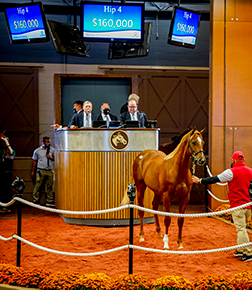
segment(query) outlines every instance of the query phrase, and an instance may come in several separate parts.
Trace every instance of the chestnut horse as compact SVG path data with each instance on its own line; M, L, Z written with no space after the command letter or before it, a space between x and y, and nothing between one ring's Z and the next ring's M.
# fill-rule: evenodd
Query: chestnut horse
M189 167L190 165L190 158L193 158L194 165L195 164L203 165L206 160L203 151L203 147L204 143L202 135L205 130L199 131L195 128L183 136L180 142L173 152L167 155L160 151L156 150L144 150L135 158L133 165L133 179L134 177L137 193L137 197L139 206L143 207L144 195L146 187L150 188L154 192L153 207L154 210L158 210L161 198L163 195L163 203L165 211L169 213L172 200L176 197L179 201L179 213L184 213L188 204L192 185L191 174ZM171 216L165 216L164 222L165 226L164 247L165 251L169 249L168 242L168 229L171 222ZM182 242L182 229L184 221L184 217L178 217L178 247L183 249ZM143 221L144 211L139 210L140 224L140 242L144 241ZM157 234L158 233L159 237L163 237L159 223L158 215L154 213Z

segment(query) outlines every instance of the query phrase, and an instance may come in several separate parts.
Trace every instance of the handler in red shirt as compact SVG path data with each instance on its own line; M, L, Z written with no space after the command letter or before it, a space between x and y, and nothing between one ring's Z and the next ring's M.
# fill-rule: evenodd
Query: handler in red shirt
M192 181L195 183L207 184L211 184L219 182L228 182L229 191L228 196L230 203L230 207L234 208L247 203L251 202L248 188L249 190L250 181L252 181L252 169L246 166L244 160L245 160L244 155L241 151L235 151L231 159L232 161L230 169L227 169L220 174L216 176L205 178L201 178L201 179L196 176L192 176ZM236 210L232 212L232 216L237 233L237 245L248 243L250 243L246 228L246 223L249 216L251 216L251 206ZM241 257L240 260L246 262L252 260L252 250L251 246L244 247L238 248L234 254L235 257Z

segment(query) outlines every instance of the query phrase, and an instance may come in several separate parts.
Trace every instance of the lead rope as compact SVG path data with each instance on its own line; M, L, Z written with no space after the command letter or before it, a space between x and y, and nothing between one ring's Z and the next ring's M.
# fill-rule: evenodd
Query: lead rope
M196 165L193 159L192 169L192 173L194 176L195 172L195 169Z

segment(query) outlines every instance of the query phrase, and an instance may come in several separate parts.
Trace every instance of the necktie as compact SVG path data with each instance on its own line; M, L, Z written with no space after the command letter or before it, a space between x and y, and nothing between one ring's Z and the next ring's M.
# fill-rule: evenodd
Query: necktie
M90 114L86 115L86 123L85 127L89 127L89 115Z
M107 115L105 115L107 126L108 129L109 127L109 119Z
M136 120L135 115L136 114L132 114L132 120Z

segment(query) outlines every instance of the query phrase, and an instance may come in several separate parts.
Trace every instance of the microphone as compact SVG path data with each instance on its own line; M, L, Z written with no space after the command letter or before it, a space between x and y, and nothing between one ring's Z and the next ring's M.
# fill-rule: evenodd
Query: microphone
M140 116L139 121L139 127L141 127L141 122L144 128L144 126L143 113L139 111L138 112Z
M87 111L88 115L90 112L89 108Z
M50 151L50 146L52 145L48 144L47 144L46 148L47 146L47 150L46 154L48 155ZM49 157L47 160L47 165L49 168Z

